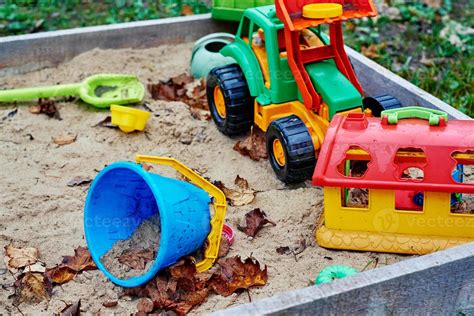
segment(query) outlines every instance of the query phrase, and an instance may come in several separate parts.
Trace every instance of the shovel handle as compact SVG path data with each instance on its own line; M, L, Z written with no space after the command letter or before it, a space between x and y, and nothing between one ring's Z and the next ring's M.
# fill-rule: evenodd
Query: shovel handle
M59 97L72 96L77 96L80 92L81 84L68 84L64 85L48 86L43 87L29 88L18 89L8 90L0 90L0 102L7 102L28 101L43 98Z
M205 259L202 261L196 264L196 268L199 273L204 272L211 268L214 263L217 259L221 240L225 217L227 209L227 202L224 193L218 188L191 169L175 159L162 157L153 156L137 155L136 160L137 164L146 163L150 163L169 166L175 169L196 185L204 190L214 198L214 216L211 222L211 231L208 237L208 246L205 251Z

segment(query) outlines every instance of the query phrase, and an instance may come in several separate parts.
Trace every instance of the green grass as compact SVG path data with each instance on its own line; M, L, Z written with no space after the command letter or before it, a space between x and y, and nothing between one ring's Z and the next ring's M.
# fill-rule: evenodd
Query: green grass
M182 15L184 6L187 6L196 14L209 12L209 8L205 1L193 0L157 0L153 1L139 0L130 0L96 1L62 0L18 1L6 0L4 4L0 5L0 36L12 35L72 28L79 27L145 20Z
M390 9L384 9L377 18L346 23L346 43L418 86L469 115L474 117L474 31L474 9L472 0L463 0L459 1L443 0L440 9L425 5L418 1L385 0ZM17 1L5 0L0 6L0 36L12 35L79 27L153 19L181 15L190 11L196 14L209 12L209 0L157 0L153 1L141 0L118 0L95 3L91 1L68 0L34 1Z
M444 0L440 8L435 8L415 2L407 4L403 1L393 1L390 10L382 10L381 14L376 19L367 19L346 24L346 43L358 50L382 65L472 117L474 113L474 29L474 12L471 1L459 1L453 2Z

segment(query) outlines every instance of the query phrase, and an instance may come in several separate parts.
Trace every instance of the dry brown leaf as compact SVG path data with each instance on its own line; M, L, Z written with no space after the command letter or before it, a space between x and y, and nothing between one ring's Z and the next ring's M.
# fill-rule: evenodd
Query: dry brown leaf
M258 232L262 229L264 225L269 224L275 226L277 224L267 219L265 212L258 208L249 212L245 215L246 223L245 227L238 225L238 229L243 232L248 236L255 237Z
M112 308L118 305L118 301L106 301L108 302L104 302L102 305L103 307L108 308Z
M217 293L226 297L234 293L240 289L247 289L253 286L261 286L265 285L268 279L267 268L266 266L262 271L258 261L248 258L244 261L238 256L232 258L222 259L218 262L221 268L221 272L213 277L210 283L210 287Z
M179 101L183 98L186 98L186 91L185 86L189 83L193 82L194 79L190 76L186 74L182 74L178 76L165 81L161 81L156 84L149 84L148 89L152 97L152 99L156 100L175 101Z
M139 303L138 310L138 315L145 315L150 312L150 308L174 311L179 315L183 315L189 312L195 306L200 304L207 298L209 291L207 284L213 274L204 273L198 274L196 268L193 258L189 257L183 259L173 266L162 272L144 287L127 290L127 294L137 296L141 298L147 298Z
M240 154L245 156L249 156L252 160L259 161L263 159L267 159L268 157L266 146L266 142L264 133L257 127L254 126L252 129L251 135L243 141L238 141L235 145L233 149L240 153Z
M116 129L119 127L117 126L112 124L112 119L110 115L108 116L107 116L92 127L104 127L109 128Z
M35 114L44 114L48 116L49 117L61 120L61 118L55 102L53 100L45 99L39 99L38 104L29 108L30 113Z
M293 245L292 250L295 256L296 255L301 254L307 247L306 242L306 238L305 240L304 236L300 236L300 237L295 245Z
M26 267L25 268L24 272L28 272L45 273L46 271L46 269L42 262L38 262L34 264Z
M54 143L60 146L62 146L74 143L77 139L77 134L71 133L63 135L60 136L54 137L52 139Z
M172 82L179 88L183 88L184 85L191 83L194 81L194 78L191 76L185 73L183 73L171 79Z
M44 300L48 300L51 296L52 290L52 286L48 279L43 274L39 273L34 273L28 272L21 275L14 284L15 291L14 298L14 305L17 306L23 303L36 304Z
M231 206L242 206L250 204L254 201L256 194L254 190L248 189L244 189L240 188L236 189L230 189L225 186L221 181L217 181L213 183L218 187L218 188L222 190L225 195Z
M38 249L30 247L22 248L16 248L11 245L8 245L4 247L7 260L8 267L11 271L11 269L16 269L26 267L34 264L38 261L39 257L39 253Z
M204 110L197 108L190 107L189 109L192 117L197 120L202 120L209 121L213 118L212 117L209 111Z
M194 306L196 306L202 304L207 298L209 294L209 289L204 289L193 292L187 292L180 296L181 301L179 302L174 310L178 315L184 315L190 312Z
M93 270L97 269L87 248L88 247L78 247L75 251L75 256L65 256L61 265L68 267L75 272L79 272L89 270Z
M207 90L206 81L203 79L197 80L191 85L189 85L189 89L186 95L187 99L183 101L188 104L191 108L203 110L206 114L209 113L209 118L210 116L209 108L207 100Z
M85 247L78 247L75 251L75 256L64 256L61 264L53 268L47 270L45 274L52 283L57 284L62 284L66 283L70 281L79 273L83 271L97 269L87 248Z
M63 284L73 280L77 273L69 268L64 266L59 266L49 269L47 269L45 274L53 284Z
M137 305L137 309L139 313L150 313L153 311L154 307L154 305L153 301L149 298L141 298L138 303Z
M289 246L281 246L276 249L276 252L281 255L288 255L292 253L292 252Z
M86 177L78 176L70 180L67 184L67 186L71 187L80 186L86 184L88 184L93 181L92 180L90 177Z
M230 250L230 244L227 238L222 238L220 244L218 255L218 258L226 257Z
M210 118L208 105L207 101L206 84L204 80L196 80L187 74L182 74L178 76L165 81L161 81L158 83L152 83L148 85L148 90L154 100L176 101L180 101L190 106L191 115L196 118L209 120ZM203 110L206 112L199 112L194 110Z
M68 305L62 310L60 315L63 316L78 316L82 313L80 313L81 300L80 300L74 304Z
M377 45L373 44L372 44L367 47L368 46L363 46L361 47L361 51L363 55L372 59L374 59L380 57L380 54L378 53L378 49Z
M194 15L194 12L191 6L187 5L183 5L182 8L181 14L184 16L187 16Z
M234 185L235 184L240 188L245 190L249 190L250 188L249 184L247 180L241 177L239 176L241 175L237 175L237 176L234 181Z
M153 261L155 258L155 252L151 249L125 249L121 255L118 259L119 262L133 269L138 270L144 270L147 263Z
M438 8L437 9L441 8L443 1L441 0L423 0L423 3L434 8Z

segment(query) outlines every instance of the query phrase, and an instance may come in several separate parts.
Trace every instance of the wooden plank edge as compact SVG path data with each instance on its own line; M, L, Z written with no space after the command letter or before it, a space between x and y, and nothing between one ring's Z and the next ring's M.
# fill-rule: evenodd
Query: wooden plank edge
M327 284L292 291L254 302L234 307L211 314L217 316L240 315L266 315L347 314L369 313L376 314L381 312L399 314L403 312L429 314L429 313L440 314L447 312L451 314L463 313L467 315L474 312L474 243L470 243L444 251L403 261L395 264L361 273L354 276ZM413 290L420 291L418 296L412 294ZM420 288L414 289L418 283Z

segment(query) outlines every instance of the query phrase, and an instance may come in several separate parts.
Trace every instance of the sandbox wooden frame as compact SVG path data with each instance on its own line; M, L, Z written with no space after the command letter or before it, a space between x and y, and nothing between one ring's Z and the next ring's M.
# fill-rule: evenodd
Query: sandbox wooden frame
M462 246L362 273L352 277L329 284L297 290L214 313L218 315L239 315L272 314L280 315L335 314L447 314L474 315L474 243ZM145 48L194 41L209 33L222 31L235 32L236 24L213 21L207 14L195 16L119 24L0 38L0 77L52 67L69 60L82 53L94 49ZM351 49L347 48L348 52L362 85L368 95L391 94L398 98L405 105L419 105L444 111L453 119L470 119L469 117L440 100Z

